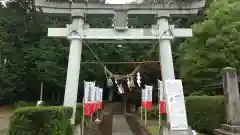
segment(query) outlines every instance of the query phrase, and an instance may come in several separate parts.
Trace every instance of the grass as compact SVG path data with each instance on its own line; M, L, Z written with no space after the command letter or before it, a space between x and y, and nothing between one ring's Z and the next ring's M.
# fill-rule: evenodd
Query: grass
M147 128L152 135L158 135L159 133L159 125L150 125L152 126L147 126Z

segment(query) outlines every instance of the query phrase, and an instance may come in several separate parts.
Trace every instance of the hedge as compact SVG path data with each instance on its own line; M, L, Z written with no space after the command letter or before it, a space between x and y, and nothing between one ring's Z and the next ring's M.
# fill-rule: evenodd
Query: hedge
M185 98L187 114L188 122L189 125L191 125L191 128L199 132L212 134L214 130L215 129L220 126L220 124L226 123L225 118L225 112L224 97L222 96L191 96ZM158 119L158 106L153 106L153 109L148 111L148 119ZM139 115L140 113L140 108L138 113Z
M58 107L51 106L47 107L28 107L20 108L14 111L14 113L11 119L9 128L8 135L72 135L72 128L69 119L71 118L72 112L72 108L66 107Z
M77 103L76 109L75 122L77 124L81 124L81 122L83 114L83 108L82 103ZM32 107L36 106L37 103L33 102L19 101L15 103L14 103L13 107L12 105L13 109L17 109L25 107ZM89 118L90 117L85 116L85 122L88 122ZM46 103L44 106L48 106ZM105 103L104 101L103 105L103 107ZM96 115L96 113L93 114Z
M226 117L224 101L225 101L223 96L191 96L186 98L186 105L188 121L189 125L191 125L191 127L199 132L208 133L212 134L214 130L215 129L220 126L220 124L226 123L225 117L226 119Z

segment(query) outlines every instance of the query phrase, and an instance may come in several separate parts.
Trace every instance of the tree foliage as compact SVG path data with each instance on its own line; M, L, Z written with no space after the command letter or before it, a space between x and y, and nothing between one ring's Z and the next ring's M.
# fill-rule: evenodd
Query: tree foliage
M184 42L179 48L179 63L181 63L181 77L183 78L189 89L204 89L208 93L213 92L209 90L216 89L218 93L222 93L221 86L221 76L220 72L223 67L229 66L238 68L240 63L240 58L238 55L240 48L239 44L240 42L240 20L238 16L240 13L240 2L237 0L215 0L206 12L206 20L200 23L193 25L194 37Z

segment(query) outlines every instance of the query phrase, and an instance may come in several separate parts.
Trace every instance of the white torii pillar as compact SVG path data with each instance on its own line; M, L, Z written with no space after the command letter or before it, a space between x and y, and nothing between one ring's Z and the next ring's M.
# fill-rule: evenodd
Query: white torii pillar
M78 87L80 70L81 57L82 49L82 38L80 37L83 29L84 23L84 13L79 11L75 11L77 12L72 13L72 30L76 31L78 33L72 33L67 37L70 41L69 61L68 62L67 74L65 90L64 101L63 105L65 106L72 107L73 109L73 114L71 120L71 124L74 124L75 122L76 107L78 91Z
M159 58L161 63L162 73L162 80L175 79L174 70L173 60L172 55L171 44L171 40L174 38L173 35L170 35L169 30L170 26L169 28L168 17L171 15L167 16L166 15L165 13L164 17L162 14L158 14L157 17L157 23L159 30L160 41L159 44L159 54L160 52Z
M169 30L170 29L169 24L169 20L170 14L165 13L163 14L159 13L161 14L157 14L157 24L158 24L160 40L159 45L159 50L160 54L159 57L161 65L161 69L162 79L163 81L168 80L175 80L174 67L173 62L171 45L171 41L174 37L171 34ZM163 135L191 135L191 132L193 132L188 130L190 129L182 130L175 130L167 129L167 127L163 130ZM167 116L167 121L169 125L170 121L169 116ZM184 109L186 109L185 107ZM164 125L166 126L168 125Z

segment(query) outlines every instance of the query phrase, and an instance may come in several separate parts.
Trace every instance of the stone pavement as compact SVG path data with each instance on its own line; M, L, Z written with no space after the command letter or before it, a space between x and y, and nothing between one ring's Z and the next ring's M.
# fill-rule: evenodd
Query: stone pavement
M113 115L113 119L112 130L112 135L134 135L131 130L126 120L124 115Z
M10 116L12 115L12 111L11 111L7 108L2 107L0 110L0 135L7 135L8 128L10 121Z
M9 122L10 121L8 117L6 118L0 118L0 132L8 130Z

